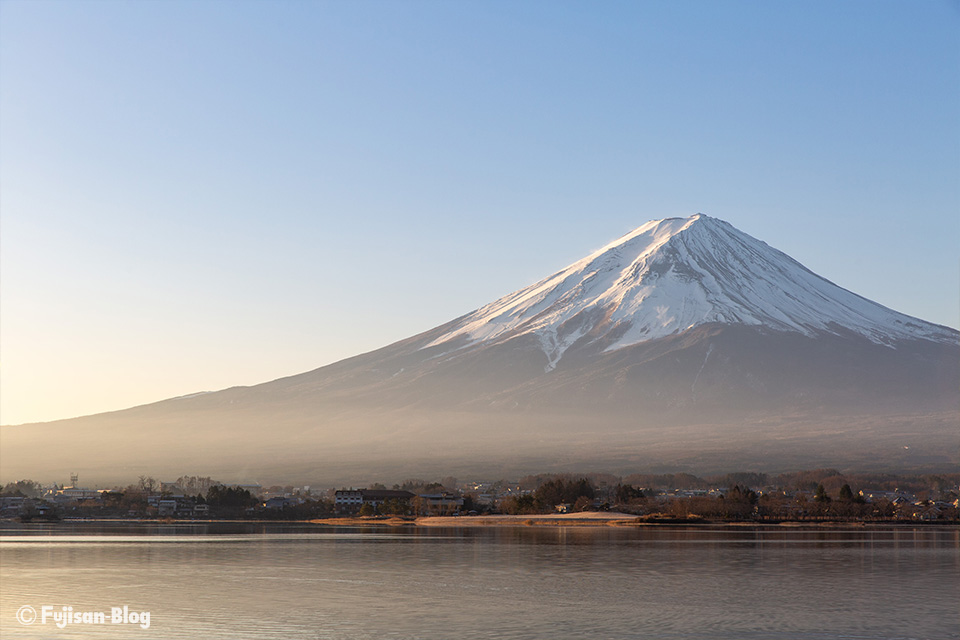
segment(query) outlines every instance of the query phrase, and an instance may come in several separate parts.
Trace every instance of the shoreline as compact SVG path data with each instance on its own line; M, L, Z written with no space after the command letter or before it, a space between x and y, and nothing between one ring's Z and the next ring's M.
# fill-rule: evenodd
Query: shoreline
M302 525L307 524L322 527L381 527L386 528L409 527L440 528L592 527L679 528L725 528L738 529L761 528L794 529L866 529L889 528L945 528L960 529L960 522L952 521L838 521L834 520L814 521L787 520L777 521L731 521L688 518L654 517L614 512L584 512L566 514L486 515L464 516L343 516L305 520L190 519L68 518L53 522L41 521L22 523L14 519L0 521L21 524L100 524L177 525L246 524Z
M647 528L730 528L735 529L760 528L820 529L825 528L859 529L885 527L906 527L949 526L960 528L960 522L938 522L828 521L729 521L698 518L679 518L638 516L631 514L603 512L588 512L586 513L518 515L464 516L434 516L419 518L415 521L416 526L431 527L622 527Z

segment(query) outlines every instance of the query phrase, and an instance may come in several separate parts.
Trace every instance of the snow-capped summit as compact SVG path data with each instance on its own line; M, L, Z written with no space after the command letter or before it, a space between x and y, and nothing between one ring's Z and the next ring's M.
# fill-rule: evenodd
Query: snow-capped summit
M553 369L570 346L585 339L602 344L606 352L683 332L706 323L758 326L812 336L818 333L852 332L879 344L891 346L901 340L921 339L954 343L956 332L891 310L844 289L815 274L785 254L717 219L698 213L688 218L670 218L648 222L581 260L539 282L508 295L465 316L427 346L437 346L457 338L467 338L468 345L493 344L527 334L536 335L548 360L547 369Z

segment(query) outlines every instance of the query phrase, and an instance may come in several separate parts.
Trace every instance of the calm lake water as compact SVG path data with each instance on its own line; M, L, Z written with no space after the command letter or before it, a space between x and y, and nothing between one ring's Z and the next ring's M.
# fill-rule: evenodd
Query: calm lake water
M960 532L956 529L801 530L797 529L572 528L400 529L325 528L307 525L171 525L67 523L40 525L0 524L0 638L324 639L491 638L796 639L960 639ZM72 605L74 614L104 612L104 624L40 624L43 605L58 613ZM129 612L149 612L149 623L111 624L111 608L126 605ZM16 617L31 618L26 605L37 611L37 621L26 627Z

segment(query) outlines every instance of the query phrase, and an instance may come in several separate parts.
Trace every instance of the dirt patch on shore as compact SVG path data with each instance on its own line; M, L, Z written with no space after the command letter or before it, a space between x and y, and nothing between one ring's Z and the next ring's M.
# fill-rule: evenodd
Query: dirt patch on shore
M582 512L578 513L556 514L468 516L441 516L421 517L416 520L417 526L447 527L515 526L617 526L637 523L637 516L629 514L614 512Z
M344 517L340 517L309 520L309 523L330 526L388 526L392 527L403 526L412 526L416 524L415 519L396 516L348 516Z

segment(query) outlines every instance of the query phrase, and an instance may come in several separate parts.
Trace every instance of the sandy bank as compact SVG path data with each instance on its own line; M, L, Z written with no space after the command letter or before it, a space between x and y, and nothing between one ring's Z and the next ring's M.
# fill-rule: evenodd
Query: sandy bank
M629 514L613 512L582 512L565 514L503 515L457 516L432 516L415 518L395 516L350 516L309 520L314 524L330 526L415 526L438 527L476 527L499 526L599 526L637 524L637 516Z
M456 527L493 526L601 526L637 524L637 516L629 514L614 512L578 512L580 513L521 515L446 516L421 517L415 521L418 526Z
M347 516L343 517L326 518L309 520L309 523L330 526L412 526L416 524L415 519L409 517L395 516Z

